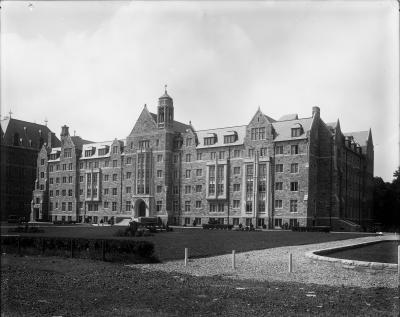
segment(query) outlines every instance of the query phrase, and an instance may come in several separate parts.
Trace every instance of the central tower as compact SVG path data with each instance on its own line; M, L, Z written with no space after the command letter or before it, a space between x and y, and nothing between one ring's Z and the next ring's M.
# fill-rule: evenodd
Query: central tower
M159 98L158 107L157 118L157 122L158 128L173 128L174 114L173 99L169 96L166 89L167 85L165 85L165 93Z

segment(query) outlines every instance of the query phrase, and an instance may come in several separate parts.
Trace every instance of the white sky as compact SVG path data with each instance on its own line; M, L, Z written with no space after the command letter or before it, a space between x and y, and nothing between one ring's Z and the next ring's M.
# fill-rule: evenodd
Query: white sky
M71 132L93 141L101 141L127 137L146 102L151 112L156 112L157 99L163 94L163 85L168 84L168 92L174 99L175 119L187 123L191 120L195 129L202 129L247 124L259 106L264 113L276 119L287 113L298 113L300 117L310 117L312 106L320 106L323 121L330 122L340 119L343 132L372 129L375 146L375 175L390 181L399 161L399 18L397 1L280 1L188 2L70 1L33 1L33 11L28 8L29 1L1 1L1 113L3 117L11 109L15 118L43 123L47 116L49 127L59 135L62 125L67 124Z

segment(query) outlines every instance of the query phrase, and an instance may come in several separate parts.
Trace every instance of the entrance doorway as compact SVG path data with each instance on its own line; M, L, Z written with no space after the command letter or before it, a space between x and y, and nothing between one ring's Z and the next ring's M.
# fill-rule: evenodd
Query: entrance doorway
M146 215L146 205L144 201L141 201L138 208L138 217L145 217Z
M34 208L34 220L38 220L39 218L39 208Z

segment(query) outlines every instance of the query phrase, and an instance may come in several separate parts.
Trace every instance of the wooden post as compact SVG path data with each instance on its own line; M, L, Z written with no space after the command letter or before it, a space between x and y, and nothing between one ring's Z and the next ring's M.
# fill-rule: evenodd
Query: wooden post
M105 261L105 240L102 240L102 261Z
M236 267L235 264L235 250L232 250L232 268L234 271Z
M292 264L292 253L289 253L288 268L289 273L292 273L293 269Z
M184 262L185 268L187 266L188 258L188 248L185 248L185 257Z

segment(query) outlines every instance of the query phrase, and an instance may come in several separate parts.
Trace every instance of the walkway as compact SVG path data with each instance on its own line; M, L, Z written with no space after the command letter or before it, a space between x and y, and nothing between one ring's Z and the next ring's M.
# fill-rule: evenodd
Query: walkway
M385 236L381 237L369 237L300 246L283 247L247 252L236 254L236 270L231 269L231 254L206 258L190 259L186 268L183 260L156 264L142 264L133 266L147 270L156 270L189 274L197 276L222 276L234 279L250 279L262 281L288 281L304 283L311 283L334 286L361 287L365 288L376 287L383 287L396 288L398 282L397 272L391 271L344 267L342 264L314 260L306 256L305 252L316 250L351 245L355 243L386 240L394 237ZM293 257L293 272L288 274L288 256L291 252Z

